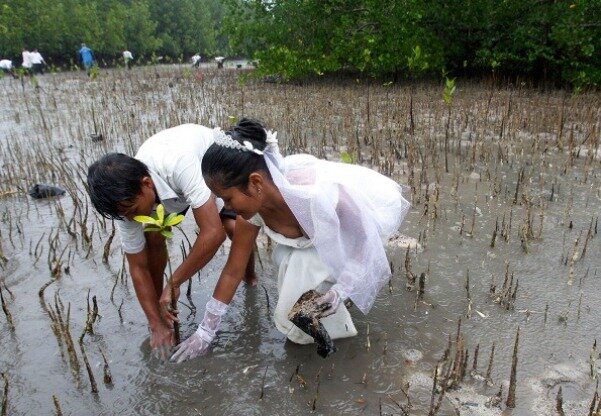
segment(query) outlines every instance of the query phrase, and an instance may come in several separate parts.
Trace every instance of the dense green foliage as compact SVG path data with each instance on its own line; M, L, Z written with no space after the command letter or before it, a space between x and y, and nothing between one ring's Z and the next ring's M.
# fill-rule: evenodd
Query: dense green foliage
M75 58L81 42L86 42L100 58L109 63L125 49L130 49L136 57L158 55L178 60L198 52L205 56L235 54L251 57L260 62L258 75L275 74L290 78L348 70L372 76L414 76L425 73L450 74L499 72L566 81L576 86L601 86L601 0L230 0L0 0L0 56L18 58L22 47L37 48L47 57L63 63Z
M228 0L229 11L226 22L232 44L261 62L260 71L265 74L280 74L288 78L348 69L375 76L396 75L415 75L423 71L462 73L502 72L567 81L576 85L601 85L601 0L446 0ZM417 46L421 52L419 66L411 63Z
M162 55L177 59L199 52L205 55L226 53L227 41L219 37L217 29L223 15L223 6L219 0L0 0L0 56L12 58L20 65L20 53L23 47L31 49L37 47L48 61L62 63L78 60L77 51L83 41L93 49L96 57L110 63L121 56L121 52L126 49L131 50L136 58Z

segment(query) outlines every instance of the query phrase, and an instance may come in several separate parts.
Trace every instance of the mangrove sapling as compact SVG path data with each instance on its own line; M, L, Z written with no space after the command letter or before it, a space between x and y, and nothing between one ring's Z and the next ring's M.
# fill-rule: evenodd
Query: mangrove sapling
M589 356L589 365L590 371L589 373L592 379L596 379L597 377L597 366L596 361L599 354L598 355L597 346L597 340L595 339L594 343Z
M497 216L495 224L495 228L494 228L490 244L490 247L493 248L495 247L496 241L497 233L499 229L499 223L498 218Z
M15 300L15 297L11 290L8 287L5 282L0 282L0 284L9 295L12 302L13 301Z
M466 272L466 280L465 285L467 301L468 301L466 317L469 319L471 317L472 305L472 301L470 291L470 290L470 289L469 268Z
M90 380L91 388L91 392L95 394L99 393L98 392L98 389L96 381L85 350L83 340L84 339L80 338L79 344L81 352L87 372Z
M597 407L597 411L595 411L595 406L599 397L598 391L596 390L595 390L589 409L588 416L597 416L599 412L599 406L601 406L601 404L598 406ZM601 399L600 402L601 403Z
M443 92L443 99L448 108L447 119L445 129L444 154L445 158L445 172L449 173L448 163L449 141L449 132L451 120L452 108L452 98L455 91L456 90L455 79L449 79L447 76L445 79L445 86Z
M8 401L9 385L9 381L7 376L5 373L1 373L4 383L3 395L2 402L0 410L0 416L6 416L8 411Z
M54 309L53 313L56 318L61 335L67 349L67 353L69 357L69 362L72 373L77 381L79 382L79 372L80 366L78 358L70 331L70 304L68 304L66 316L63 317L64 307L60 298L60 295L56 291L54 299Z
M479 352L479 348L480 344L477 344L476 349L475 347L474 354L472 368L472 375L477 374L478 356Z
M91 334L89 335L94 335L93 325L96 320L98 316L98 307L96 297L97 296L93 296L92 300L93 304L93 308L90 308L90 290L88 290L87 299L87 316L85 325L81 335L79 339L80 344L81 344L86 333Z
M112 226L112 230L110 235L105 244L103 252L102 262L106 264L108 261L109 256L110 252L110 247L112 243L115 233L116 228L114 224L114 221L111 221Z
M319 397L320 382L320 378L321 372L323 367L320 367L317 373L316 378L316 389L314 399L313 397L311 408L312 412L315 412L316 408L316 404Z
M589 240L590 239L592 238L593 234L593 217L591 217L591 220L584 244L583 248L582 253L580 256L581 259L584 258L584 257L586 253Z
M558 390L558 392L556 396L556 407L557 415L560 416L565 416L565 414L563 408L563 400L562 387L560 386Z
M158 204L156 208L156 217L143 215L135 216L134 220L145 225L144 232L157 232L167 239L173 237L172 227L181 223L185 216L177 213L171 213L165 218L165 210L163 204ZM173 310L177 310L177 303L178 299L175 297L174 288L172 282L172 274L169 278L169 285L171 289L171 307ZM176 345L180 343L180 329L179 322L174 322L173 325Z
M435 370L434 371L432 388L431 393L430 404L430 408L428 416L432 416L436 414L434 412L435 400L436 394L438 390L437 383L438 385L438 376L440 364L440 360L436 366Z
M516 399L515 395L516 391L516 378L518 357L519 339L520 331L520 327L518 326L515 340L513 352L509 386L508 395L506 402L507 407L514 408L516 403Z
M59 400L57 396L55 395L52 396L55 410L55 416L61 416L63 415Z
M270 300L268 292L266 287L264 284L260 284L263 289L265 294L266 300L266 313L267 317L269 317L271 316L270 309Z
M405 264L406 277L407 281L406 284L406 289L410 291L414 288L415 284L416 276L412 271L410 253L410 246L408 246L406 251L405 260L404 264Z
M106 355L103 350L99 346L99 350L101 354L103 359L104 365L103 370L104 368L104 375L103 380L106 386L111 386L113 385L113 381L108 362Z
M114 304L114 292L118 282L119 278L119 273L115 274L115 280L111 290L109 298L112 303Z
M422 272L420 275L418 283L418 287L417 298L422 301L425 293L425 288L426 276L427 276L426 272Z
M265 383L267 371L269 366L267 365L265 368L262 378L260 391L259 400L262 400L264 396L265 387Z
M120 324L123 324L124 322L122 314L122 307L124 303L124 302L123 298L119 306L117 312L118 310L118 315L120 320Z
M491 352L489 357L487 369L485 377L487 384L491 385L493 384L491 376L492 372L495 350L495 343L494 341L491 348Z
M2 307L3 310L6 317L9 328L13 333L15 331L15 327L13 321L12 315L4 298L2 286L0 283L0 299Z

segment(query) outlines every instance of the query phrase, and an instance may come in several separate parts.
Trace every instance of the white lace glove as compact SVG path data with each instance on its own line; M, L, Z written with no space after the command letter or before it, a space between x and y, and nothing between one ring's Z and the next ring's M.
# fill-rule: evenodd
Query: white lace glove
M340 305L346 297L346 293L340 285L336 284L329 290L323 295L316 299L315 301L322 311L319 313L318 318L326 317L335 313Z
M228 305L212 297L206 305L204 318L195 333L182 343L178 345L176 352L172 355L171 360L179 363L194 358L207 352L215 336L222 317L227 311Z

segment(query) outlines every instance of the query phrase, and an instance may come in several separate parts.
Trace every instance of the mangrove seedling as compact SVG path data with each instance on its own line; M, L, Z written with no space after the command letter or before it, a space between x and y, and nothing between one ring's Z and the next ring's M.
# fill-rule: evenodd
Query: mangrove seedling
M156 208L156 216L139 215L134 217L134 220L145 225L144 232L158 232L166 238L172 238L174 234L171 230L172 227L177 225L183 221L184 215L175 213L171 213L165 219L165 210L163 204L158 204Z
M173 226L180 224L184 220L184 215L176 213L172 213L165 217L165 210L163 204L158 204L156 208L156 216L139 215L134 217L134 220L145 225L144 232L159 232L164 238L172 238L174 234L171 230ZM174 332L176 345L180 343L179 323L175 322L174 325ZM173 292L173 287L170 277L171 297L172 297L171 306L175 310L177 306L177 300Z
M444 151L445 155L445 172L448 173L449 172L448 163L449 139L449 133L451 117L452 97L456 89L455 80L454 78L450 79L447 77L445 77L445 87L443 91L443 99L446 104L448 109L447 120L445 131Z

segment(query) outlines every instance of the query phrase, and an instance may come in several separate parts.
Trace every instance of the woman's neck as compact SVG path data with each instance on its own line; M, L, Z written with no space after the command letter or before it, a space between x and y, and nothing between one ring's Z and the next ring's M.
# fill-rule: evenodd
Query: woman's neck
M263 218L270 217L279 217L284 213L288 212L292 215L290 210L278 188L274 184L270 184L264 187L264 199L261 207L259 213Z
M265 189L265 195L263 203L259 213L269 228L285 236L293 238L299 237L305 234L293 213L277 187L274 185Z

